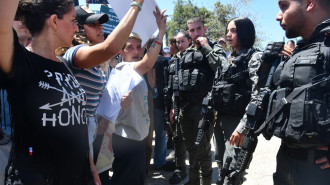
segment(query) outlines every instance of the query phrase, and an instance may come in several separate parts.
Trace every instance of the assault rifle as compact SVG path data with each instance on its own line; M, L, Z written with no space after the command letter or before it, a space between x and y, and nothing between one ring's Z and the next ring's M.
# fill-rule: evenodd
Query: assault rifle
M179 117L179 78L178 76L179 60L177 57L175 60L175 75L174 73L172 83L173 85L174 106L174 122L175 128L174 139L180 139L181 135L182 134L178 134L179 131L181 133L181 130L178 119Z
M213 109L211 105L211 96L207 96L209 97L204 98L202 104L202 118L199 122L198 127L198 131L194 146L193 151L194 156L192 157L192 161L190 161L190 166L193 168L195 164L197 155L198 148L203 139L205 135L205 133L209 128L211 123L212 123L214 115L213 113Z
M209 128L211 124L214 120L214 114L213 110L218 108L214 105L214 93L217 92L215 89L213 89L211 94L210 94L205 98L203 99L202 106L202 119L199 121L198 128L197 136L195 141L193 150L194 154L190 166L193 168L195 164L199 145L202 141L204 137L205 133ZM213 83L215 86L218 82L220 78L221 72L221 67L217 67L217 72Z
M232 158L227 156L226 162L220 174L220 177L217 183L218 184L222 185L226 176L227 176L229 181L234 185L238 185L242 184L242 177L245 171L249 165L258 142L258 138L259 134L254 133L262 124L265 120L267 116L267 109L268 101L272 91L271 89L272 79L274 73L277 67L281 60L278 54L283 48L284 42L276 42L268 44L266 51L263 53L262 58L263 62L266 62L270 60L275 58L275 60L272 64L267 80L265 87L261 89L255 101L249 103L246 113L247 117L247 122L245 128L248 130L246 135L243 140L238 157L233 169L229 169Z

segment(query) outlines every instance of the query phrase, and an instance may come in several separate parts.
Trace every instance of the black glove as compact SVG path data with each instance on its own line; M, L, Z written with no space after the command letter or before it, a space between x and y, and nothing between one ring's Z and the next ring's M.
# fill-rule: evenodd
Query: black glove
M278 57L279 52L280 53L284 46L284 42L270 42L266 47L266 49L265 49L261 58L264 62L273 62L276 57Z

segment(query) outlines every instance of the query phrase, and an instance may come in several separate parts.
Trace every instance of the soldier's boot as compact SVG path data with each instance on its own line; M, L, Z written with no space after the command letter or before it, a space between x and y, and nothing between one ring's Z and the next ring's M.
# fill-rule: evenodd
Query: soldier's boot
M176 184L180 183L185 179L187 174L186 173L186 169L184 168L177 168L174 172L174 174L170 177L169 182L171 184Z
M200 166L196 164L193 169L190 165L189 172L189 180L186 184L185 182L185 185L200 185L200 183L199 170Z

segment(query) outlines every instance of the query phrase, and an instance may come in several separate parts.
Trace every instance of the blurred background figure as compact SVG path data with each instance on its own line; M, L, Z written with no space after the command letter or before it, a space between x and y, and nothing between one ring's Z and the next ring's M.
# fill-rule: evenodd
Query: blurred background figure
M163 48L163 52L162 55L167 58L168 62L169 61L171 60L172 54L169 47L167 46Z
M286 45L291 49L294 50L296 46L295 47L295 42L293 40L289 40Z
M177 49L176 41L176 37L174 36L170 38L169 41L169 45L170 43L169 47L172 57L176 55L179 51L178 47Z
M218 44L222 46L222 48L226 48L226 41L222 36L220 39L219 37Z
M231 52L227 51L227 44L225 38L221 37L220 37L218 41L218 44L221 45L221 46L225 51L227 57L231 54L229 53Z

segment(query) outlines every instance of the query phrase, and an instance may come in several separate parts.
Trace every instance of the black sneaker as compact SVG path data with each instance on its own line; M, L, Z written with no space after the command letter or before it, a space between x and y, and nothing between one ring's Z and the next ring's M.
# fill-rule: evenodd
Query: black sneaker
M177 169L173 172L175 173L170 177L169 182L171 184L177 184L181 182L185 179L187 174L186 173L185 169Z

